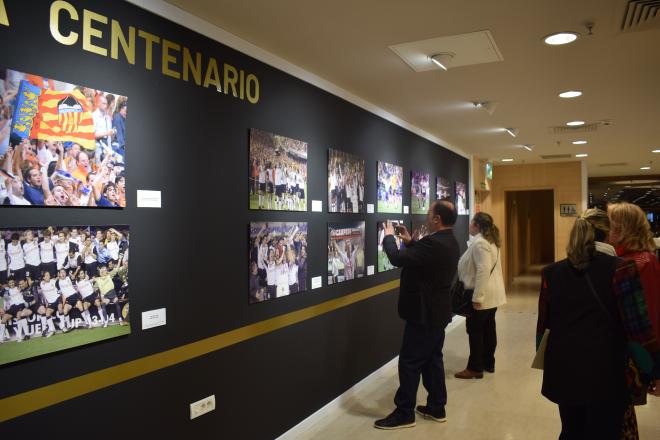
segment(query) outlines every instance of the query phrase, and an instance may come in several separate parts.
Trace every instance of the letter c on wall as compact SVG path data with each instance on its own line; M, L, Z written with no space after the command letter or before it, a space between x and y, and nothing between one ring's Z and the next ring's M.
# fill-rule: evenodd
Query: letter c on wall
M54 39L60 43L66 45L74 45L78 39L78 33L72 31L66 36L61 33L59 27L59 13L63 10L68 12L72 20L76 21L80 20L78 14L75 8L69 3L65 1L57 0L52 3L50 13L50 30Z

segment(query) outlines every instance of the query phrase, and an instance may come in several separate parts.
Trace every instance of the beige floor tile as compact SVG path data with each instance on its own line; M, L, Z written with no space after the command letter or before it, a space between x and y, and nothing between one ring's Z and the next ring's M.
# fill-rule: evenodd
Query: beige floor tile
M517 278L508 293L508 303L497 311L498 347L496 357L496 374L486 374L482 380L460 380L453 377L454 373L465 368L469 352L464 323L447 333L444 354L448 394L447 423L437 423L417 417L417 427L393 431L381 431L373 428L373 422L394 410L393 397L398 385L397 369L394 363L383 369L363 383L360 392L338 401L337 405L332 405L284 435L280 439L333 439L387 440L436 438L470 440L557 440L561 427L557 407L540 395L542 372L529 368L534 354L538 291L540 284L540 267L535 267L530 273ZM638 421L642 440L660 440L660 399L651 397L647 406L637 408ZM423 403L427 396L420 383L418 402Z

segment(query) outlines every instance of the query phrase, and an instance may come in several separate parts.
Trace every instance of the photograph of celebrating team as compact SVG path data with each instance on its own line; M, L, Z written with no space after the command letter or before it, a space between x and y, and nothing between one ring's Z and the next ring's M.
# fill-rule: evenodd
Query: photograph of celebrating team
M127 97L87 87L75 85L41 76L5 69L4 80L0 80L0 172L0 205L64 206L121 208L126 206L125 168Z
M382 272L394 269L396 267L392 265L383 248L382 243L385 236L384 222L382 221L377 223L378 238L377 245L378 272ZM404 242L400 237L396 228L400 225L406 226L406 223L402 220L384 220L391 222L395 229L395 233L394 236L397 248L401 250L405 248Z
M456 202L456 209L458 215L468 215L469 213L467 203L468 203L467 198L466 184L459 182L455 182Z
M440 200L445 199L451 199L451 185L449 180L442 177L436 177L436 199Z
M84 227L71 226L67 227L25 228L7 228L0 231L0 364L131 333L128 318L128 291L129 227L124 226Z
M307 143L301 141L251 128L250 133L249 160L249 208L255 210L300 211L307 211Z
M307 223L283 222L251 222L249 229L249 303L255 303L290 295L305 292L307 288Z
M365 164L364 160L354 155L333 149L329 149L328 162L328 212L356 213L362 213L365 211L364 202L365 180Z
M363 277L365 274L365 221L359 221L357 222L328 223L328 285Z
M416 171L411 171L411 208L412 214L426 214L430 203L430 175L427 173Z
M393 213L402 213L403 177L403 168L399 166L385 162L378 161L378 180L377 184L378 198L378 212Z

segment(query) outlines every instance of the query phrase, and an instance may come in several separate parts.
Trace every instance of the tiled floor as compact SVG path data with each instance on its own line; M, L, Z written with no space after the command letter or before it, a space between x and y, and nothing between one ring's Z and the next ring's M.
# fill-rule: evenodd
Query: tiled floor
M386 415L393 409L393 396L398 386L396 362L392 362L337 401L284 435L282 439L418 439L436 438L470 440L534 440L557 439L560 429L557 407L540 395L542 372L529 368L534 352L534 339L538 290L540 283L538 267L529 274L517 278L508 293L508 304L497 311L498 343L496 374L488 374L484 379L467 381L455 379L452 375L466 366L468 352L468 342L464 322L448 332L444 351L449 399L447 409L448 422L442 424L417 418L417 427L393 431L381 431L373 428L373 421ZM660 440L660 398L650 397L648 405L637 409L641 440ZM420 383L418 402L424 403L426 394Z

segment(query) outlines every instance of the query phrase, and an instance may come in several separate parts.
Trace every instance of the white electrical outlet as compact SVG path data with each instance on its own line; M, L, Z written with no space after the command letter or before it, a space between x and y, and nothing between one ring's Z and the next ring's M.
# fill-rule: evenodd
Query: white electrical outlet
M202 415L215 410L215 395L212 395L190 404L190 418L191 420Z

